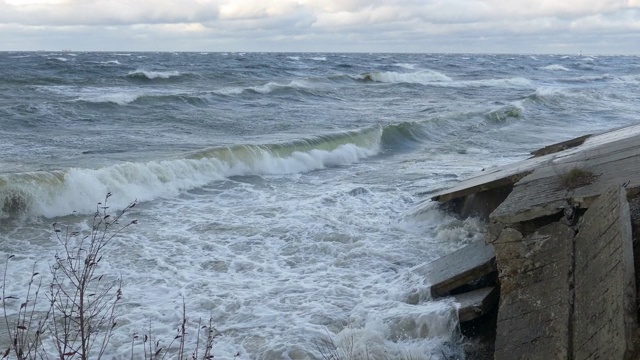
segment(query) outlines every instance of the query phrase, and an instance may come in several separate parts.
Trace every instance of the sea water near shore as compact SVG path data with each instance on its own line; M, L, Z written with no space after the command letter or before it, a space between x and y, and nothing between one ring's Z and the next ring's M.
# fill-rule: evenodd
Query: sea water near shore
M473 219L460 221L438 210L427 193L487 168L523 159L531 150L577 136L637 122L640 109L640 57L613 56L406 54L148 53L48 53L0 52L0 259L15 253L8 291L19 292L28 281L34 261L46 272L57 245L49 224L56 222L86 229L87 217L110 191L110 207L119 209L136 199L139 203L128 217L140 223L119 236L109 248L103 270L122 277L124 295L117 328L108 351L116 357L129 357L131 333L151 329L158 338L172 339L180 319L183 296L191 319L211 317L220 334L213 349L217 358L282 359L322 358L317 343L327 337L394 358L433 359L460 352L453 304L446 300L407 304L410 293L426 293L427 286L410 269L481 238L482 224Z

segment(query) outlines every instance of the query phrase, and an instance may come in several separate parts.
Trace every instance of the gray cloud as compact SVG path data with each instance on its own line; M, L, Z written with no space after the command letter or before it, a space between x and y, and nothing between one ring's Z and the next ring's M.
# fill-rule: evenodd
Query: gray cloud
M0 50L33 50L41 48L70 48L80 50L165 50L252 51L438 51L531 52L533 48L538 52L577 51L572 46L599 53L640 53L640 43L631 41L640 33L640 0L543 0L535 1L477 0L179 0L0 0Z

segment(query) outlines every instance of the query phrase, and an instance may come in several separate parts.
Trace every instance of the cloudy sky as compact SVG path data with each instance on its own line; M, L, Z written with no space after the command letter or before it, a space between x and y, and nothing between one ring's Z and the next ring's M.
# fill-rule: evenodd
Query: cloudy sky
M640 55L640 0L0 0L0 51L15 50L52 50L71 49L75 51L95 50L110 51L210 51L373 52L539 53L630 54Z

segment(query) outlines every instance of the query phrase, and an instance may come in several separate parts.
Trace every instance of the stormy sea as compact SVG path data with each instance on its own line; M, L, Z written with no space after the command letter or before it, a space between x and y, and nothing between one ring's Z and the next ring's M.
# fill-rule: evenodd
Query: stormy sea
M117 324L106 350L109 358L143 358L142 334L150 333L166 347L174 338L186 308L189 333L196 333L199 318L216 328L213 350L216 359L323 359L328 342L357 358L424 359L463 358L462 345L454 301L429 299L426 282L411 270L482 237L483 223L473 218L462 220L441 210L430 199L430 194L483 170L528 158L531 151L556 142L637 122L640 109L640 58L620 56L450 54L229 53L4 52L0 54L0 257L4 296L22 297L34 271L44 278L43 290L60 247L54 228L90 232L92 216L109 192L108 207L115 212L137 201L122 219L138 222L119 233L105 248L98 272L122 279L122 296L116 311ZM17 307L8 300L7 317L16 316ZM189 336L186 347L194 348L195 336Z

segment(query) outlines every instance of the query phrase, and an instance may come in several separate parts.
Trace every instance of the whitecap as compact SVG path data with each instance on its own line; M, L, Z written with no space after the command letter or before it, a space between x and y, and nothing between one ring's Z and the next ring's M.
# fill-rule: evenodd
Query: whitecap
M145 77L149 79L168 79L172 77L176 77L181 75L181 73L177 71L156 71L138 70L128 72L127 76L141 76Z
M543 70L558 71L570 71L570 70L563 66L558 64L554 64L539 68Z
M362 79L385 83L402 83L425 84L430 84L436 82L449 82L453 79L442 73L431 70L423 70L418 72L405 73L393 72L374 72L361 76Z

